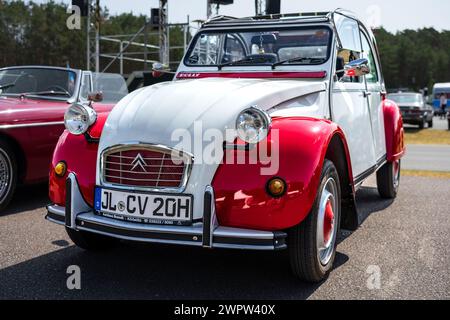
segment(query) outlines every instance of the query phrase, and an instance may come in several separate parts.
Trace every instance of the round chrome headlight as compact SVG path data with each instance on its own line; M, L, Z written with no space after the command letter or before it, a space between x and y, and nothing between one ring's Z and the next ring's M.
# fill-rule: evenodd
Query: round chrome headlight
M248 143L253 144L257 143L264 139L267 135L270 127L271 122L271 118L267 113L260 109L256 107L251 107L244 110L238 115L236 122L236 127L239 138Z
M75 135L80 135L85 133L89 128L92 124L94 124L97 118L97 115L94 109L88 106L76 103L70 106L66 112L64 117L64 121L66 129L71 133Z

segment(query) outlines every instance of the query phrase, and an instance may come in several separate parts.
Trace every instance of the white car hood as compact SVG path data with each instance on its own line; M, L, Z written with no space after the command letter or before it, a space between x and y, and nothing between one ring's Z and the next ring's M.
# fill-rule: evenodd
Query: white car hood
M294 80L225 79L221 78L207 78L209 79L187 80L158 84L133 93L122 100L112 111L105 125L100 145L100 150L127 141L155 143L173 146L171 139L172 132L176 129L186 129L191 130L195 121L202 121L204 129L211 128L223 129L233 127L237 116L243 109L255 105L262 109L267 110L285 101L312 93L325 90L325 82L305 82Z
M257 106L263 110L267 110L284 102L295 98L326 90L326 82L310 82L294 80L229 79L219 78L205 78L207 79L186 80L162 83L133 92L118 103L109 116L104 127L99 146L99 157L103 150L112 146L125 143L145 143L163 145L180 149L178 141L172 141L172 133L178 129L186 129L193 137L195 121L201 121L203 131L210 128L218 129L224 133L227 128L234 128L237 115L244 109L251 106ZM185 193L194 194L194 218L200 218L204 191L207 185L210 185L219 164L197 165L195 159L201 159L203 150L186 145L180 148L194 155L194 166L186 188ZM99 171L97 169L97 184L100 184Z

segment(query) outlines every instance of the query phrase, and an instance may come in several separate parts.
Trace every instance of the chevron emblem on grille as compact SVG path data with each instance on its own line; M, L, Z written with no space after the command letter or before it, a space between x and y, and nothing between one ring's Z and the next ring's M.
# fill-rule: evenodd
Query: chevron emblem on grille
M147 164L141 154L139 153L132 162L133 167L132 167L131 171L135 171L139 166L144 172L146 172L148 171L144 168L148 165Z

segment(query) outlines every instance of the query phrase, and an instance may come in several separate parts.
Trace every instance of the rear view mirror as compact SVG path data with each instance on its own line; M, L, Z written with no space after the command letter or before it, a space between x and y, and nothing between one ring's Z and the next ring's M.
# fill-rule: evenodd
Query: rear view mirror
M346 76L357 77L363 76L369 74L370 72L369 61L366 59L358 59L350 62L344 66L344 71Z
M273 44L277 42L277 37L273 34L260 34L262 35L254 36L252 37L251 42L251 43L256 45Z
M152 76L155 78L161 77L164 73L174 74L174 72L171 72L169 66L163 64L159 62L155 62L157 63L153 63L152 68Z

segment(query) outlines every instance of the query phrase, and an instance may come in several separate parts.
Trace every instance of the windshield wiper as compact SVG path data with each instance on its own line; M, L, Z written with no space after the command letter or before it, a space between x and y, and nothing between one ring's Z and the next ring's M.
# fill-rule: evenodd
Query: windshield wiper
M20 96L59 96L64 96L71 97L71 96L68 92L60 91L42 91L38 92L29 92L20 94Z
M319 63L324 61L326 59L322 58L303 57L295 57L297 58L293 58L280 61L272 64L272 69L275 69L275 67L281 65L289 63L297 62L298 63L304 62L313 63Z
M223 67L244 64L258 61L263 62L267 62L269 58L263 57L264 56L252 57L251 56L249 57L243 58L243 59L231 62L229 62L218 65L218 69L221 70Z

